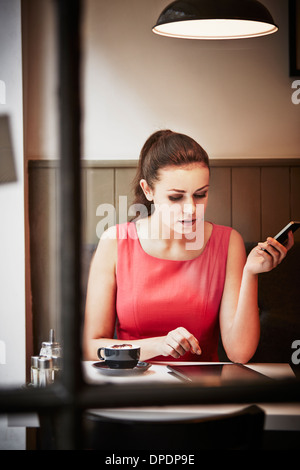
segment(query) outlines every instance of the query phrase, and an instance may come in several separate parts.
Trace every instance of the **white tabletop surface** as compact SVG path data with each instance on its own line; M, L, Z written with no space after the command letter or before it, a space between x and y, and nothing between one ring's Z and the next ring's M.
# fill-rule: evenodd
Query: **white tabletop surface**
M245 408L248 404L220 404L216 405L191 405L148 407L138 408L121 408L89 410L94 414L98 414L102 416L119 417L128 417L136 419L141 419L157 417L161 419L173 417L188 417L195 416L199 417L233 412ZM123 384L130 382L135 383L155 382L178 383L178 379L169 373L167 366L172 363L152 363L150 368L146 371L140 374L123 376L109 375L98 370L93 365L95 361L85 361L83 364L83 371L86 382L94 384L108 383ZM296 430L300 430L300 398L298 403L282 403L278 404L274 403L256 403L266 412L265 429ZM245 366L263 374L271 378L275 379L294 378L294 373L288 364L256 364L252 363ZM192 364L204 365L213 363L196 362ZM187 365L187 362L178 362L177 365Z
M114 371L110 374L108 371L104 373L93 366L96 361L83 361L83 371L85 379L88 383L93 383L100 384L105 382L118 383L126 383L135 381L140 382L150 381L153 382L178 382L177 378L170 374L167 368L168 365L201 365L224 364L229 364L227 363L215 363L211 362L207 363L203 362L167 362L153 362L148 370L140 374L116 375ZM251 363L244 366L274 379L291 378L295 376L289 364L277 364L271 363L259 364Z

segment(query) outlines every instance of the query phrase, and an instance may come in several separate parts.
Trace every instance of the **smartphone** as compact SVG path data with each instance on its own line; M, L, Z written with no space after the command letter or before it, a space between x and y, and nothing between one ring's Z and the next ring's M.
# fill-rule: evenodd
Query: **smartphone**
M279 243L284 244L287 242L288 238L288 232L291 231L294 233L300 226L300 222L298 221L291 221L276 235L273 238L277 240Z

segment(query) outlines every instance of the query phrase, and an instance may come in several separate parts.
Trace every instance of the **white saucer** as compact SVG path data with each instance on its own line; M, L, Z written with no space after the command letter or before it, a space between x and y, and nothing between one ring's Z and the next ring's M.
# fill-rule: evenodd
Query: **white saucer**
M105 375L116 376L123 376L134 375L142 373L149 369L150 366L151 368L151 364L144 362L138 362L137 366L133 368L129 369L113 369L108 367L105 363L105 361L101 361L99 362L93 363L92 366L94 367L100 372Z

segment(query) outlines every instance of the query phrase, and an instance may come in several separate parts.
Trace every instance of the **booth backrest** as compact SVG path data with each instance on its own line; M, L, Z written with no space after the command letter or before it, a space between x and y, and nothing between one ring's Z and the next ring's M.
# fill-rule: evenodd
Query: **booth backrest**
M279 266L271 272L260 274L258 278L258 303L260 312L261 334L260 341L256 352L251 361L261 363L267 362L280 363L285 363L290 362L294 350L292 345L295 340L300 340L300 243L296 242L292 249L289 251L287 256ZM220 360L228 360L220 341L219 354ZM248 253L255 245L248 243L246 249Z

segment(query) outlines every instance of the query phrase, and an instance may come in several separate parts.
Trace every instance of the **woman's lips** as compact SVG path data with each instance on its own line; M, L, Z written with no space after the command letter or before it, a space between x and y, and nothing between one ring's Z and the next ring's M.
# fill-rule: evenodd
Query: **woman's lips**
M181 224L189 226L189 225L193 225L195 224L197 219L190 219L188 220L180 220L180 222Z

